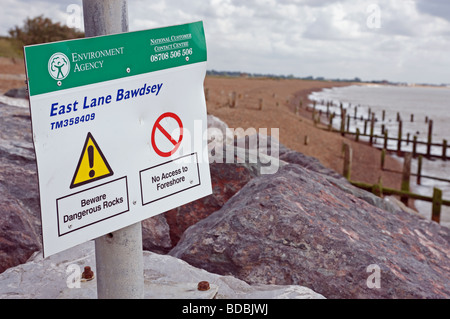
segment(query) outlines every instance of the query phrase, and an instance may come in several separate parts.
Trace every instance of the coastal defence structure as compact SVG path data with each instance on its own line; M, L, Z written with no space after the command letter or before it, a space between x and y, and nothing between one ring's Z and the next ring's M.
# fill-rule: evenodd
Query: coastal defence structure
M450 183L450 179L422 174L422 165L423 159L440 159L445 161L450 158L447 151L450 146L447 140L443 139L442 143L436 143L432 141L433 127L433 120L427 117L425 119L428 129L426 141L419 140L416 134L412 137L410 133L403 134L403 118L399 112L396 113L397 131L394 136L390 136L385 124L378 123L385 123L387 113L384 109L379 116L369 108L363 115L357 110L362 108L356 105L345 108L342 103L337 104L332 101L313 101L310 105L303 103L302 99L294 101L290 97L286 97L286 105L290 106L294 105L294 114L299 115L302 109L310 112L314 125L319 128L346 136L353 137L356 142L363 142L381 150L380 167L383 171L402 175L401 189L395 189L383 186L381 177L377 184L369 184L351 179L352 156L353 152L349 143L344 142L342 146L344 161L342 174L352 185L370 192L378 196L391 195L399 196L401 201L408 207L408 199L424 201L432 203L432 210L431 219L440 223L442 206L450 206L450 200L443 199L443 193L441 189L434 187L432 196L427 196L410 192L410 176L416 177L416 184L420 185L423 178ZM223 97L222 106L234 109L243 107L263 111L267 103L260 97L247 97L235 91L222 92ZM388 153L404 158L403 171L395 171L384 167L385 157ZM284 99L273 92L274 102L278 108ZM411 158L417 159L417 173L411 172ZM209 89L205 87L205 100L209 101ZM418 121L412 113L409 117L410 122ZM304 139L304 144L308 145L310 140L307 134ZM360 122L360 125L351 125L353 119L354 124Z
M424 122L428 124L427 141L418 140L417 134L411 137L411 133L403 134L403 119L398 111L396 115L396 120L398 127L396 136L389 136L388 130L383 123L379 129L381 135L375 133L376 123L380 121L376 116L375 112L372 112L369 107L367 115L358 115L358 106L354 106L352 115L349 108L344 108L341 102L339 106L330 101L321 104L326 106L326 112L316 108L317 104L313 101L313 106L307 106L306 110L312 112L312 119L316 124L320 122L323 116L326 116L327 126L328 130L340 133L343 136L349 135L354 136L355 140L359 141L361 137L367 137L370 145L390 152L394 152L401 157L406 153L411 152L414 158L421 155L427 158L435 158L445 160L449 159L447 150L450 146L447 140L443 139L442 143L436 143L432 141L433 127L433 120L426 117ZM351 128L351 120L359 121L363 123L363 130L358 127ZM418 148L419 144L426 146L426 152L419 152ZM440 154L431 152L432 147L436 147L441 149ZM381 121L384 122L386 118L386 111L382 110ZM378 140L382 140L384 144L380 147L374 143ZM335 119L339 119L338 125L339 129L334 128ZM390 147L389 141L394 141L396 146L394 148ZM411 151L405 150L405 146L413 145ZM333 107L339 108L339 112L330 112ZM414 114L410 114L410 122L414 122ZM301 107L301 101L298 106Z
M369 191L378 196L389 195L399 196L401 201L408 206L408 199L426 201L432 203L431 219L439 223L440 219L442 206L450 206L450 201L442 198L443 194L441 189L434 187L432 197L410 192L410 177L415 175L417 185L421 185L422 178L430 179L450 183L450 179L422 174L422 163L424 158L433 159L448 160L447 150L450 146L445 138L440 144L432 142L433 126L433 120L426 117L424 122L428 124L427 141L420 141L416 134L411 138L409 133L403 135L403 122L401 114L397 111L396 120L398 127L396 136L391 136L383 123L378 129L382 134L375 134L375 126L379 120L369 107L367 115L358 115L358 106L353 106L353 114L350 114L350 108L344 108L342 104L337 105L331 101L322 101L320 110L315 100L311 106L307 106L306 110L312 112L312 119L315 125L320 124L325 116L325 130L338 133L344 136L352 136L356 142L362 142L361 137L366 137L366 143L381 150L380 169L396 174L402 174L401 190L383 187L381 178L377 184L369 184L351 180L351 174L352 152L350 144L344 143L342 149L344 156L343 175L355 186ZM402 172L391 170L384 167L386 153L394 154L404 158ZM417 173L411 173L411 158L417 158ZM351 120L362 122L362 131L359 126L351 127ZM385 122L387 112L383 110L381 116L381 122ZM410 122L414 122L414 113L409 116ZM418 149L418 145L424 145L422 153ZM432 147L440 149L440 152L432 151ZM338 119L337 126L333 123L336 117ZM296 108L302 108L301 100ZM338 112L331 112L333 108L338 108ZM321 111L325 106L327 111ZM381 140L383 144L375 142Z

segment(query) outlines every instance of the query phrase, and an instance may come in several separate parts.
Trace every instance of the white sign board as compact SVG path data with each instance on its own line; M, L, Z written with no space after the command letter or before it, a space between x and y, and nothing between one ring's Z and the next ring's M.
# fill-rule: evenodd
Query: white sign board
M92 38L80 39L26 47L25 54L29 87L33 136L37 161L40 195L44 256L50 255L161 213L210 194L211 184L206 143L203 134L207 127L203 83L206 71L206 48L202 22L184 25Z

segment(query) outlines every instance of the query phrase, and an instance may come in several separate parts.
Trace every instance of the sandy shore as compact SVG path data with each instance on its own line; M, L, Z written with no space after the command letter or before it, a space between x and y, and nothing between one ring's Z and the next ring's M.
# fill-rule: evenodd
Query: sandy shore
M349 85L349 83L299 80L291 79L287 80L240 78L212 77L208 76L205 80L205 87L208 91L207 109L209 114L215 115L224 121L232 128L266 128L270 134L270 128L279 128L279 134L280 142L290 148L319 159L323 165L342 174L343 164L342 143L345 141L351 144L353 151L353 165L351 175L352 180L360 181L368 183L378 183L380 176L385 187L400 188L400 176L382 171L380 167L380 151L364 143L357 143L351 138L343 137L339 134L326 131L315 126L311 119L311 113L304 108L300 109L300 114L296 115L294 110L301 100L304 107L308 103L308 95L313 91L339 86ZM394 158L386 158L386 168L401 171L401 166ZM231 92L236 92L237 99L236 108L230 108L229 103ZM263 110L259 110L259 98L263 98ZM309 138L309 144L305 146L304 141L306 134Z
M311 113L302 108L299 115L294 114L295 107L302 99L303 106L307 105L309 93L326 88L348 85L348 83L319 81L311 81L290 79L288 80L215 77L207 76L205 80L205 87L208 91L207 109L209 114L213 114L227 123L229 127L246 129L251 128L267 128L269 135L271 128L279 128L279 140L288 147L318 159L325 166L342 174L343 166L342 142L346 141L352 145L353 153L353 165L351 175L353 180L376 184L381 176L383 185L394 188L400 188L400 176L380 170L380 151L363 143L356 143L350 138L343 137L336 133L327 132L313 125ZM0 57L0 95L10 89L23 87L25 79L25 69L23 60L13 60ZM401 166L394 158L387 157L385 167L401 171ZM228 101L232 92L236 92L237 100L237 108L230 108ZM259 101L262 97L263 101L263 110L259 110ZM309 138L309 144L304 146L304 139L307 134Z
M24 86L26 78L25 73L24 61L21 59L12 59L8 58L0 57L0 94L3 94L9 90L13 88L19 88Z

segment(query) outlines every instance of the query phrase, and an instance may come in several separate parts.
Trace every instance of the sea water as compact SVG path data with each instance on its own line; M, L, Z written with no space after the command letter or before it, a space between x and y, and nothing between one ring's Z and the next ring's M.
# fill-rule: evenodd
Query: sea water
M406 139L409 132L411 142L415 134L418 141L426 142L427 138L429 125L427 119L433 121L432 136L432 142L441 144L445 138L450 146L450 88L442 87L422 87L378 85L350 85L352 86L324 89L319 92L314 92L309 96L310 100L316 101L316 110L327 111L326 102L331 101L335 107L330 107L329 111L337 113L333 124L335 128L340 129L340 104L346 109L347 114L351 116L350 125L350 131L355 132L357 127L362 134L365 122L360 119L370 119L369 112L375 113L376 120L374 134L381 135L382 124L388 131L389 137L398 137L398 129L397 112L402 120L402 138ZM416 177L412 175L410 185L411 191L417 193L432 197L433 187L440 188L443 192L443 199L450 199L450 182L439 181L422 177L420 186L416 184ZM447 149L448 160L423 158L422 175L433 176L450 180L450 149ZM419 213L429 219L431 218L431 202L415 200L415 205ZM450 227L450 207L442 205L441 216L441 224ZM431 154L442 155L442 147L431 146ZM412 151L412 143L402 142L402 151ZM418 144L416 149L418 153L426 153L426 145ZM388 149L397 149L397 141L389 140ZM417 172L417 159L413 159L411 170L412 174ZM385 139L379 138L374 141L375 146L382 147ZM367 133L370 133L370 122L367 122ZM357 120L353 119L356 107ZM385 121L382 120L383 109L385 113ZM368 137L362 137L359 139L368 141ZM402 157L397 157L398 161L403 161Z

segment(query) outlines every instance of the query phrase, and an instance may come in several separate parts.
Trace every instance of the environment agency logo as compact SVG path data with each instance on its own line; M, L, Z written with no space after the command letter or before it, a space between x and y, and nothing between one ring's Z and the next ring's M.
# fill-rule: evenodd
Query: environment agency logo
M68 75L70 71L70 62L68 58L65 54L64 54L60 52L53 54L50 58L48 64L48 69L50 76L54 79L59 81L65 79Z

